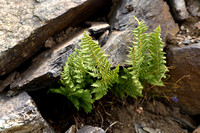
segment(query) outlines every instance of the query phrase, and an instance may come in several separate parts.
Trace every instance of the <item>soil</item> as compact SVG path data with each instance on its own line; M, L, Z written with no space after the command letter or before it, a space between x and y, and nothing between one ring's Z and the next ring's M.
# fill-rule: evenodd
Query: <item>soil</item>
M136 100L131 98L121 99L111 96L111 94L105 97L100 101L95 102L94 106L95 108L91 113L87 114L81 110L77 111L73 106L64 96L57 94L47 94L43 91L37 93L33 92L29 93L32 97L36 103L42 115L46 120L54 129L58 133L63 133L68 130L70 126L75 125L77 131L79 129L84 125L88 125L100 127L106 131L106 133L133 133L137 131L142 129L145 131L151 130L157 133L185 133L192 132L196 128L195 121L191 118L185 114L181 113L179 108L172 106L174 102L167 102L163 99L153 100L147 100L142 103L141 102L143 99Z

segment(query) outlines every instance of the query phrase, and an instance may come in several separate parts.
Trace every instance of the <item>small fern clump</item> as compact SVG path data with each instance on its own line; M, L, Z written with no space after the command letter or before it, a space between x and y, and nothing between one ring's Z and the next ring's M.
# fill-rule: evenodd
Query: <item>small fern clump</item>
M111 65L107 58L101 50L100 46L94 41L91 39L92 38L85 33L84 34L84 38L82 38L81 42L79 45L80 49L75 49L75 51L68 57L64 70L61 75L62 79L61 80L62 85L60 88L56 89L51 89L48 91L61 94L67 97L74 105L77 109L82 108L83 108L86 113L87 113L91 112L92 108L92 103L96 100L98 100L107 94L108 89L110 89L114 83L118 81L118 75L119 67L117 67L113 70L111 70Z
M164 63L166 63L164 54L163 49L163 43L161 37L160 39L160 35L161 29L159 25L152 33L146 33L147 29L148 31L148 26L142 21L140 21L135 17L138 23L138 27L133 30L134 41L132 47L129 47L129 54L126 56L129 58L126 62L126 64L130 67L126 68L123 68L123 72L124 71L120 80L120 84L117 89L118 91L121 95L125 95L124 93L131 96L135 98L138 96L142 96L142 91L144 87L146 82L152 85L162 86L164 85L161 79L165 78L165 74L168 70Z

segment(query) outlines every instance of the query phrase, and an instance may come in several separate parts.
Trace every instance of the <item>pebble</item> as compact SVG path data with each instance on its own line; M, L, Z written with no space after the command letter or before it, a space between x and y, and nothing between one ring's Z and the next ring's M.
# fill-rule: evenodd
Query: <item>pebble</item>
M190 44L191 40L187 39L183 42L183 44L188 45Z

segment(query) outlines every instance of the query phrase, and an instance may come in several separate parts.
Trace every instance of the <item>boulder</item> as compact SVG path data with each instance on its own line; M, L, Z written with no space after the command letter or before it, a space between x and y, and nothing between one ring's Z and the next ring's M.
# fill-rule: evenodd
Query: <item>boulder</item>
M140 20L144 20L149 27L149 32L152 32L160 23L162 31L162 37L164 41L167 34L175 35L179 30L178 24L175 23L171 14L168 7L167 3L162 0L147 0L149 1L143 0L121 0L113 9L109 16L110 23L113 30L133 30L137 25L137 21L132 17L135 16Z
M8 98L3 94L0 95L0 132L3 133L25 133L29 132L36 133L55 133L53 130L42 117L37 108L35 104L29 95L25 92L23 92L17 96L10 98Z
M133 38L132 32L131 32L137 25L137 21L133 18L134 14L139 20L144 20L149 27L149 31L147 32L151 32L160 24L162 29L162 33L161 36L165 42L165 37L169 34L174 35L179 31L179 27L178 26L174 21L170 13L168 5L164 1L160 0L148 0L150 1L142 0L123 0L118 3L113 9L109 16L110 16L110 21L112 30L119 30L112 32L109 36L109 38L106 43L103 47L103 49L107 55L108 55L112 62L114 68L119 63L121 67L125 65L125 61L127 58L127 54L128 54L127 50L127 46L130 46L132 42Z
M175 20L180 21L182 21L188 18L189 16L189 14L187 10L186 5L184 0L169 0L169 1L173 15L175 19Z
M171 69L170 72L171 80L167 82L170 82L174 84L171 89L176 89L175 94L178 99L177 105L179 105L182 109L182 110L191 115L193 115L200 114L200 88L199 90L200 84L199 80L200 78L200 70L199 72L200 64L200 43L196 43L196 44L189 45L184 47L174 47L170 48L167 52L167 58L168 66L172 66L176 68L175 69Z
M77 47L77 44L80 43L81 39L83 36L84 31L89 30L87 29L80 31L69 39L59 44L53 48L46 51L45 51L34 58L33 59L30 66L25 70L22 72L18 74L17 78L12 82L10 86L9 95L13 95L17 94L21 91L27 90L25 91L36 90L41 89L49 86L53 83L57 82L59 78L68 56L73 52L75 47Z
M19 0L1 0L0 3L0 49L0 76L4 75L9 73L19 66L25 61L34 55L42 48L45 41L51 36L55 33L60 31L67 27L75 25L85 20L97 11L106 4L109 0L63 0L25 0L27 1Z

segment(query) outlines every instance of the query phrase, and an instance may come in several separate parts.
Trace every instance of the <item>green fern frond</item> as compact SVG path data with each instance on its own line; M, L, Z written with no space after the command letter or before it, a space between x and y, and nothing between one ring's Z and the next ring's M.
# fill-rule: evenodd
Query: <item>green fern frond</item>
M165 52L163 52L163 44L161 37L160 39L160 34L161 30L160 25L154 30L154 32L150 34L149 49L149 59L148 63L149 63L148 71L148 75L146 77L147 82L150 84L155 85L155 84L159 86L164 86L161 79L164 78L165 78L165 73L168 71L166 66L165 65L166 61L165 60L166 57L164 56L165 54Z
M74 105L77 109L83 108L86 113L90 112L92 109L92 104L94 101L99 99L106 95L108 91L114 83L118 81L118 78L119 66L117 67L113 70L111 70L111 65L107 58L101 50L101 47L88 35L85 32L80 44L79 45L80 48L75 50L68 58L65 66L63 71L61 75L61 82L63 86L62 86L58 89L50 89L51 92L62 94L68 98Z

